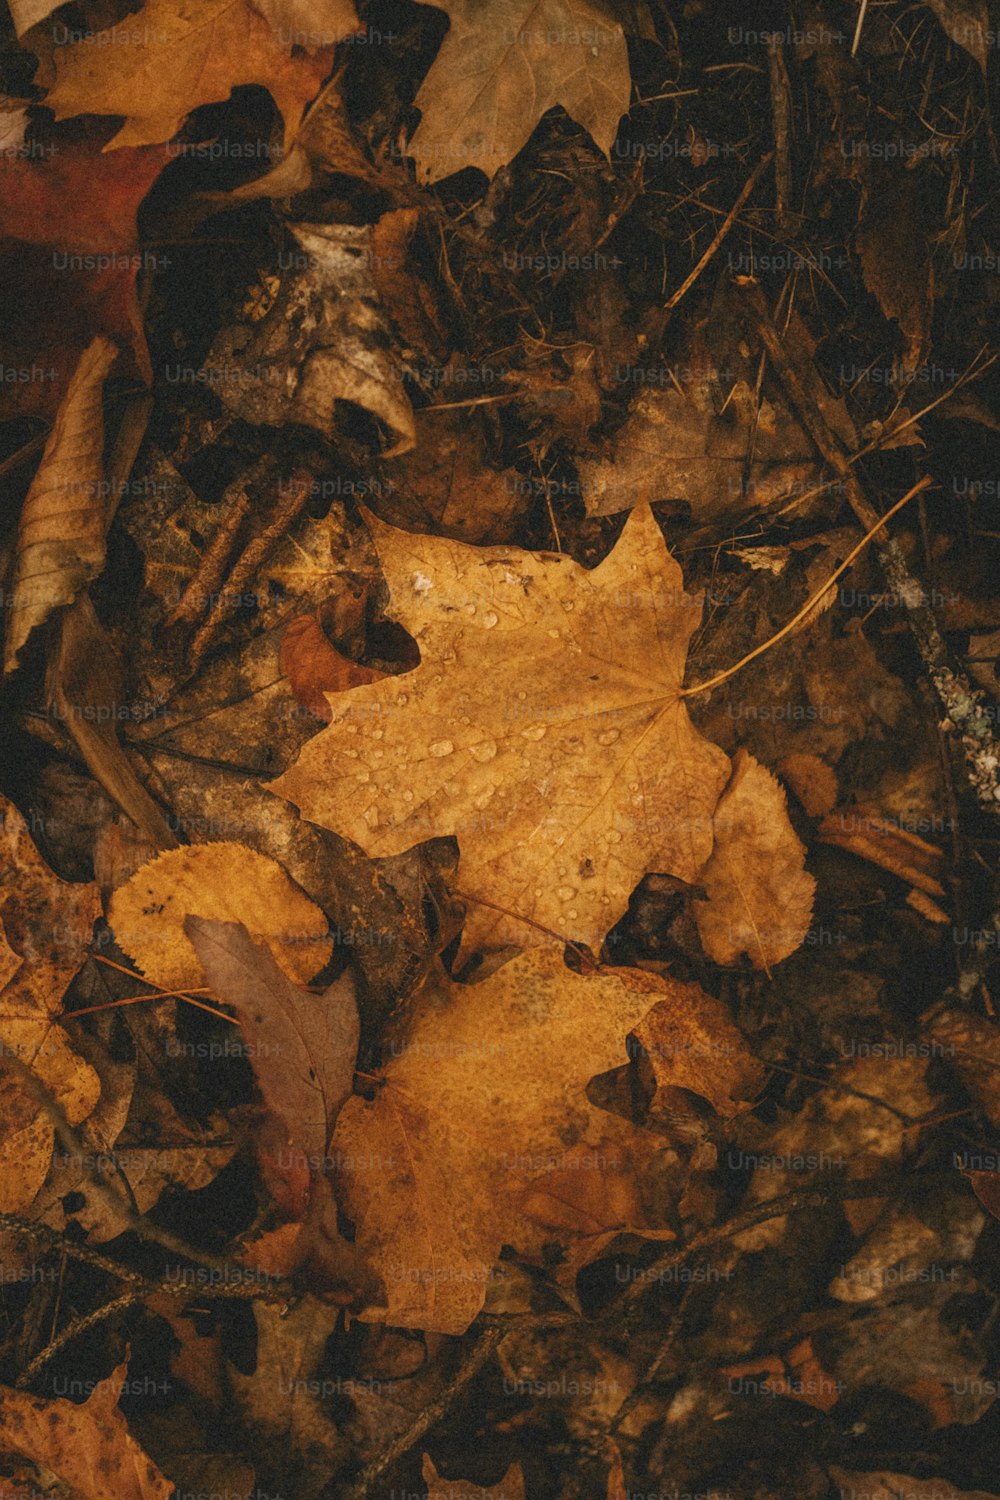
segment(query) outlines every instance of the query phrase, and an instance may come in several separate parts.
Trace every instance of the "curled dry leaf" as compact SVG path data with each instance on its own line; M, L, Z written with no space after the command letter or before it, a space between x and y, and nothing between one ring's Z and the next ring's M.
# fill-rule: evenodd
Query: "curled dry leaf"
M328 437L333 430L336 404L344 400L364 408L385 425L394 440L386 455L406 451L414 443L414 417L398 371L386 346L387 338L371 273L371 226L291 224L290 229L298 245L293 265L263 318L220 331L205 362L207 370L239 370L241 378L219 378L217 392L232 414L252 423L282 426L292 421L309 425Z
M450 17L451 27L414 102L423 115L409 147L422 178L431 182L473 165L491 177L520 151L544 113L560 104L608 155L622 115L628 112L631 82L624 32L610 7L598 0L495 0L487 10L472 0L433 0Z
M156 848L176 847L178 840L163 814L139 780L119 740L115 725L116 714L125 699L124 675L115 647L99 620L88 593L82 592L60 618L57 642L49 658L46 681L51 713L59 719L92 773L140 832Z
M133 1439L118 1404L128 1366L124 1362L105 1379L98 1382L83 1405L64 1399L47 1400L7 1388L0 1388L0 1449L29 1459L41 1471L58 1477L71 1495L82 1500L169 1500L175 1488ZM41 1494L41 1480L31 1493Z
M43 623L56 608L71 603L82 588L99 574L104 564L107 512L103 484L103 383L118 354L110 340L99 336L82 355L47 441L41 463L25 499L19 524L11 592L13 599L5 641L4 670L7 674L17 666L19 653L34 628Z
M696 732L680 699L686 647L700 616L700 599L688 596L650 509L634 511L612 553L591 572L567 558L503 547L480 549L437 537L410 535L368 518L391 597L387 611L416 639L422 658L417 670L353 690L334 706L332 724L305 746L294 766L268 788L298 805L304 816L360 844L372 857L401 853L424 839L452 834L460 839L462 891L517 915L513 918L473 903L465 926L465 948L501 943L536 944L545 937L517 916L596 947L625 910L631 889L650 868L694 882L712 850L711 818L729 770L726 755Z
M498 1483L494 1486L484 1487L466 1479L448 1480L441 1478L432 1459L424 1453L422 1468L422 1475L427 1487L427 1500L525 1500L525 1487L521 1464L512 1464Z
M65 989L81 964L100 905L95 885L73 885L58 878L42 860L16 807L0 798L0 1046L25 1064L75 1125L87 1117L97 1103L101 1091L97 1073L73 1051L63 1028L55 1024ZM54 1126L49 1114L8 1068L0 1069L0 1207L14 1213L27 1209L44 1183L52 1153Z
M108 917L118 942L144 975L167 990L200 988L203 968L183 928L185 918L190 915L244 923L253 939L264 942L289 978L304 984L327 963L333 948L326 917L275 861L237 842L222 842L189 846L168 851L146 864L112 895Z
M741 747L734 756L732 777L721 798L714 818L715 846L700 879L708 898L695 904L695 915L702 944L709 957L719 964L734 964L745 952L755 967L767 969L798 949L809 928L816 881L804 869L806 850L788 821L785 792L772 774Z
M818 841L843 849L884 869L906 881L929 896L945 896L945 889L938 877L942 872L944 857L942 850L899 824L899 820L882 814L879 808L857 803L833 810L824 818L817 831Z
M439 975L423 993L409 1030L380 1074L382 1084L371 1103L355 1095L344 1104L334 1133L332 1155L341 1166L339 1195L345 1212L357 1225L357 1244L386 1286L386 1305L368 1309L367 1317L398 1326L462 1334L480 1309L493 1264L503 1242L532 1252L538 1247L538 1228L524 1221L525 1192L537 1181L551 1210L560 1166L572 1166L575 1151L607 1150L629 1160L633 1145L650 1138L644 1130L591 1104L584 1090L591 1077L626 1061L625 1038L661 1000L692 1005L692 1030L697 1037L701 991L633 970L607 970L587 975L573 974L551 948L523 953L478 985L459 985ZM678 1076L690 1076L681 1062Z
M317 93L330 68L331 50L325 46L311 56L302 50L289 56L279 43L271 25L247 0L200 0L196 7L187 0L146 0L141 23L127 45L102 45L107 35L99 31L91 39L55 49L56 81L44 101L61 120L80 114L125 116L125 122L106 149L147 145L168 141L179 129L188 113L201 105L226 100L237 85L260 84L268 88L284 120L286 144L293 139L306 105Z

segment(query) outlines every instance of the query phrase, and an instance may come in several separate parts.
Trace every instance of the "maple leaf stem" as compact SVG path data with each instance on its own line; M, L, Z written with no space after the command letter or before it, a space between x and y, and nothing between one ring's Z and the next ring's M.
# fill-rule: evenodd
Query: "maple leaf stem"
M934 482L930 476L925 476L915 485L882 517L869 530L859 543L855 546L841 565L819 587L796 614L782 629L759 645L733 665L704 682L682 689L679 695L682 698L713 689L733 676L745 666L784 639L815 607L877 533L896 514L916 495L931 486Z

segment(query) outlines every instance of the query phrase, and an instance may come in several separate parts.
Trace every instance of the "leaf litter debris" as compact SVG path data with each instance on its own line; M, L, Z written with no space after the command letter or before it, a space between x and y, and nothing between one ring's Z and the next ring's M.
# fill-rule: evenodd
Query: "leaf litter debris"
M373 0L147 0L140 6L12 0L0 60L0 375L4 692L0 793L0 1470L5 1494L79 1500L197 1494L622 1499L626 1494L980 1496L996 1495L998 1169L996 639L995 178L990 7L976 0L857 7L807 0L758 21L737 5Z

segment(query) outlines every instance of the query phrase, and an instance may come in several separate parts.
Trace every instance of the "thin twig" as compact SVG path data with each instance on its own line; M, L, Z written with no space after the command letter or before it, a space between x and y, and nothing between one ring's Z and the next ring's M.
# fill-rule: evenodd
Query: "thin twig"
M961 739L968 779L981 804L1000 815L1000 745L993 731L985 695L954 665L924 590L912 575L896 542L889 538L875 546L889 589L902 603L919 652L945 714ZM878 529L880 518L866 493L847 453L808 390L805 379L775 325L760 287L746 288L755 314L756 326L776 372L805 429L824 461L841 477L846 498L863 527Z
M881 518L876 517L874 525L849 554L842 564L827 578L789 622L780 630L759 645L732 666L720 672L705 682L682 689L680 694L682 698L713 689L734 675L750 662L777 644L799 625L826 595L838 579L875 535L908 501L932 483L931 477L925 477L913 487Z
M482 1333L452 1380L404 1432L387 1447L380 1456L367 1466L353 1486L342 1496L342 1500L365 1500L386 1471L409 1451L445 1413L460 1393L479 1372L503 1340L506 1329L496 1326L489 1326Z
M211 605L208 615L191 643L190 658L192 668L196 668L229 610L229 600L241 593L274 548L286 535L291 525L304 508L312 492L313 476L305 470L297 470L278 492L277 502L265 526L249 543L232 570L225 590L220 592Z
M185 589L163 621L167 627L182 623L192 624L217 600L224 569L233 549L240 528L252 508L245 488L235 499L213 535Z
M748 180L705 251L687 277L668 299L664 305L665 310L670 310L675 307L701 275L714 256L736 220L740 211L754 189L759 179L773 158L773 152L769 152L761 160Z

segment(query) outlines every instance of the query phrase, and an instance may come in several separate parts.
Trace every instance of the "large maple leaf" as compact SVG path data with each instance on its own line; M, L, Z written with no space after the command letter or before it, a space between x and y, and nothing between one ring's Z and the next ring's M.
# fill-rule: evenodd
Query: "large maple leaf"
M526 1216L526 1189L560 1172L612 1176L619 1161L634 1158L645 1141L654 1152L663 1139L590 1103L585 1089L592 1076L626 1062L626 1036L648 1016L654 1034L664 1007L677 1035L697 1041L704 1007L716 1019L719 1007L697 987L625 968L575 975L553 948L522 954L478 985L460 985L439 974L422 993L419 1009L380 1075L382 1085L371 1102L352 1096L341 1110L331 1144L331 1157L339 1171L338 1201L357 1228L357 1246L382 1280L387 1301L364 1314L383 1322L453 1334L463 1333L482 1305L492 1268L504 1242L524 1253L538 1252L538 1231ZM681 1049L659 1062L680 1086L724 1093L739 1086L746 1071L746 1051L724 1062L714 1056L700 1065Z
M331 696L331 725L306 745L295 765L269 788L295 803L306 817L360 844L371 856L392 856L434 836L456 835L461 846L461 888L474 902L465 927L466 949L489 943L529 944L544 940L536 927L491 909L498 906L548 930L597 946L626 909L630 891L650 869L695 882L713 847L712 816L730 770L726 755L696 732L679 697L688 642L701 617L700 598L684 594L681 570L669 554L649 506L634 510L613 552L592 572L565 557L501 547L478 549L452 540L406 533L369 518L390 596L390 612L416 639L422 660L417 670Z
M324 47L310 55L300 50L289 56L269 21L244 0L149 0L130 28L126 45L101 45L115 39L100 31L94 38L55 50L56 81L45 101L60 120L78 114L124 115L126 121L106 149L141 146L166 141L176 133L187 114L201 105L226 100L237 85L258 83L268 88L284 120L286 145L293 139L307 104L314 98L331 66L332 48Z
M433 0L450 15L451 27L438 55L414 102L423 116L409 148L423 177L434 181L468 166L477 166L491 176L523 147L543 114L558 104L588 132L607 155L630 101L630 76L625 38L620 24L599 0L466 0Z

